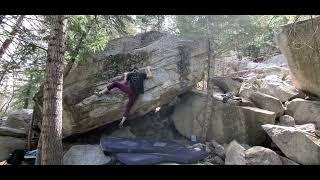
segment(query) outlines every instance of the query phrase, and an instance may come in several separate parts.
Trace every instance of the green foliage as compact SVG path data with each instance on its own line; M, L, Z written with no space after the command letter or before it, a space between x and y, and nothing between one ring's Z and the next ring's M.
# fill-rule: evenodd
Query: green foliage
M132 25L132 21L131 17L122 15L95 15L97 16L89 15L79 15L75 16L72 16L69 18L66 41L67 47L65 56L66 62L72 58L76 58L76 63L86 60L89 54L96 53L102 51L105 47L108 41L115 38L123 35L132 33L133 30Z
M269 54L276 50L273 38L275 32L283 25L293 22L296 16L284 15L267 15L263 16L259 15L217 15L211 16L212 20L212 32L210 33L214 35L214 41L218 52L224 53L232 50L240 52L242 55L255 57L268 55ZM208 16L203 16L191 15L193 16L178 15L175 19L175 25L179 35L194 36L201 36L208 35L208 24L207 20Z
M151 30L162 31L165 19L165 15L137 15L135 20L135 24L137 28L144 32Z

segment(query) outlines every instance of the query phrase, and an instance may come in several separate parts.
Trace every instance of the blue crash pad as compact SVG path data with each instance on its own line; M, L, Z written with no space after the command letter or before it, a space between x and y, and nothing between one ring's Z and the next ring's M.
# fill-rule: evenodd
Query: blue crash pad
M145 153L147 154L137 153L118 153L117 155L116 153L116 158L121 162L127 165L147 165L158 164L164 161L165 160L164 157L151 154Z
M173 142L159 142L140 139L123 138L103 136L100 141L100 145L103 151L110 153L119 153L117 156L118 159L125 164L154 164L165 161L171 162L184 163L193 163L203 159L207 157L208 153L202 150L190 148L188 148L183 145Z

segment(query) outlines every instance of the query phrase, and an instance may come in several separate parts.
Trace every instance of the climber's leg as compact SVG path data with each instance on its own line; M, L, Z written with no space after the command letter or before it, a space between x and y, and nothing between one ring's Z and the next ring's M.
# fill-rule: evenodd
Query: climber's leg
M123 92L127 94L130 93L130 87L127 85L118 81L115 81L113 82L106 87L106 88L99 92L100 95L106 94L114 88L117 88Z
M126 106L125 111L123 115L123 117L119 125L119 127L122 127L123 124L125 120L126 120L131 109L134 104L134 103L137 99L138 96L134 93L132 92L128 94L129 96L129 100Z

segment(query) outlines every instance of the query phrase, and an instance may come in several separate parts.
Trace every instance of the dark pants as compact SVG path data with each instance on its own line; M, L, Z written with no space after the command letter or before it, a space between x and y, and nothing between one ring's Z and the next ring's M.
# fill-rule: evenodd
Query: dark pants
M129 85L128 85L123 82L115 81L109 85L107 87L109 91L113 89L113 88L117 88L128 95L129 99L128 103L127 103L125 111L123 115L124 117L128 117L128 115L132 107L138 96L138 94L137 94L131 89Z

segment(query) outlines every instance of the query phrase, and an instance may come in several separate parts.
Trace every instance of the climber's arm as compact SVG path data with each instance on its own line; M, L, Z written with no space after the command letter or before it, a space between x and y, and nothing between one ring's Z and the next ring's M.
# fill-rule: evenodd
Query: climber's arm
M128 72L125 72L124 75L124 81L127 83Z
M147 79L149 79L153 77L151 70L151 67L149 65L147 68L147 73L146 71L147 75Z

